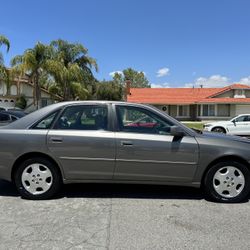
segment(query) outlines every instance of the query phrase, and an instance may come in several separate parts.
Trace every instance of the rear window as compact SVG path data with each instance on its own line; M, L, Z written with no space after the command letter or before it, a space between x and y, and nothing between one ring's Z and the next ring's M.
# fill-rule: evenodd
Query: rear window
M0 122L3 122L10 121L10 116L6 114L0 114Z

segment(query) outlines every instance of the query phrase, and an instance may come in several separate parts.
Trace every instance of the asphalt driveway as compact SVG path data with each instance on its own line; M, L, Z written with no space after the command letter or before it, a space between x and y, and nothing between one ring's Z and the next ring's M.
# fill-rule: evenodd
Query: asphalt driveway
M24 200L19 197L12 184L0 180L0 249L104 249L243 249L250 249L250 202L238 204L219 204L211 202L205 200L201 191L193 188L182 188L158 186L120 185L87 184L67 185L57 199L46 201L32 201Z

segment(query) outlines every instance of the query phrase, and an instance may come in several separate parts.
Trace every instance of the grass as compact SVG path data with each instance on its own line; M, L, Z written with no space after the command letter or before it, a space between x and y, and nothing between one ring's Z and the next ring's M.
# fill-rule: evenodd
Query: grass
M203 130L203 128L204 122L191 122L187 121L189 122L182 122L183 124L190 128L198 129L199 130Z

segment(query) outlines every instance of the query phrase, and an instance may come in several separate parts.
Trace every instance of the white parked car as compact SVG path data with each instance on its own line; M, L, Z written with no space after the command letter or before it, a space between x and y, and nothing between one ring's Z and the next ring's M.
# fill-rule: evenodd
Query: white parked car
M239 135L244 136L242 135L249 136L250 134L250 114L241 114L228 121L225 121L211 122L204 125L204 131L210 131L214 132L225 133L235 135Z

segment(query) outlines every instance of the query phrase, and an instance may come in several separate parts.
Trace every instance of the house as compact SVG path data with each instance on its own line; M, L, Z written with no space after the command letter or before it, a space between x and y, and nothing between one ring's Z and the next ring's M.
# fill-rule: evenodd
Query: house
M24 109L28 112L34 111L36 109L35 102L35 94L34 87L33 83L29 81L29 78L25 76L26 77L16 78L13 80L8 90L7 85L4 81L0 80L0 106L5 107L14 107L17 99L21 96L24 96L27 103L26 109ZM41 88L41 97L42 107L52 104L59 100L61 98L50 93L45 89Z
M246 113L250 113L250 86L239 84L234 84L221 88L128 88L127 93L127 101L153 105L175 118L179 120L226 120L240 114Z

